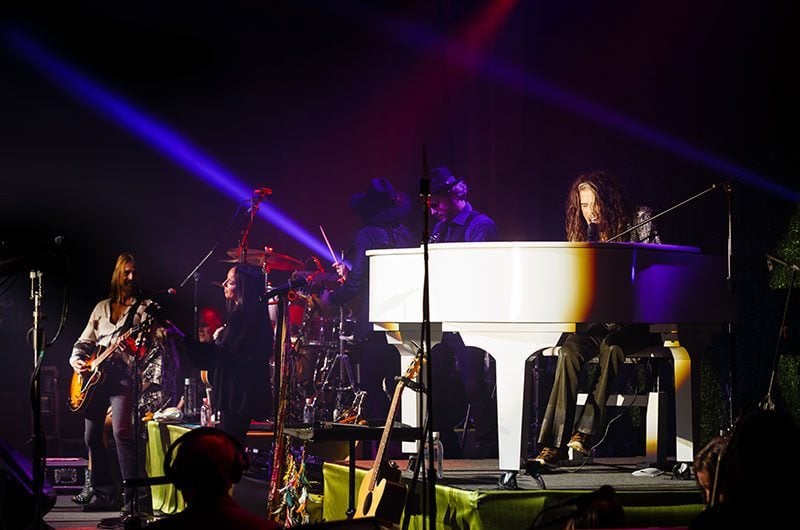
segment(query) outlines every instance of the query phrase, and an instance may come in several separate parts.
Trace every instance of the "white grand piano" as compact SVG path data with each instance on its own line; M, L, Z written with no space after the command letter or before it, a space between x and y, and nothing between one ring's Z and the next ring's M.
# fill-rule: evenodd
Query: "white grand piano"
M556 345L563 332L573 332L580 323L603 322L654 323L675 331L682 325L724 324L732 321L733 299L726 286L726 257L702 254L696 247L631 243L506 242L483 243L442 243L429 245L429 305L432 343L439 341L443 331L459 332L465 344L485 349L496 360L499 470L517 472L527 459L527 426L523 425L532 405L523 401L530 379L525 364L533 353ZM422 302L424 268L422 247L418 248L370 250L369 318L375 330L386 331L390 341L400 347L402 374L419 344L423 311ZM676 361L676 406L681 408L677 429L677 461L691 461L694 454L692 430L691 371L682 369L677 361L684 358L688 367L688 354L676 339L664 343L673 350ZM406 390L401 401L402 422L418 427L418 394Z

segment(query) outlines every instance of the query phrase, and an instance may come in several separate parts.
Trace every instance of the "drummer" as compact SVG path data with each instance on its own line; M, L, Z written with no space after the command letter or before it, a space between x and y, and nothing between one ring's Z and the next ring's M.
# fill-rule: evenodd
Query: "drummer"
M361 388L367 391L365 419L385 419L388 413L392 388L382 389L384 380L387 387L392 387L400 364L399 353L395 347L388 344L384 333L373 331L368 316L369 261L365 254L368 249L415 247L414 239L410 231L402 222L410 210L411 204L407 194L396 191L390 182L383 178L373 178L363 193L352 194L350 201L350 210L361 220L361 226L357 231L352 245L345 255L345 260L333 264L341 278L341 284L336 288L323 291L322 302L330 306L349 306L353 311L355 318L353 358L360 364Z

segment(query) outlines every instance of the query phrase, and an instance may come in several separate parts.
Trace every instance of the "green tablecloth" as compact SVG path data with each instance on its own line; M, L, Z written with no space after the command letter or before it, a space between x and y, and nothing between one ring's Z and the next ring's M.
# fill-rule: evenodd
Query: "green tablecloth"
M150 421L147 425L148 439L146 451L146 458L145 469L149 477L158 477L164 475L163 466L166 453L170 445L182 435L190 430L190 426L166 424ZM185 504L181 494L172 484L151 486L153 509L166 514L175 513L184 509Z

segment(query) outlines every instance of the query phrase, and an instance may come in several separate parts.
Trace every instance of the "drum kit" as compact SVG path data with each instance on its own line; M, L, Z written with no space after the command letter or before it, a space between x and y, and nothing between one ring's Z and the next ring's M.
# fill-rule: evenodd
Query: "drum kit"
M291 273L291 278L309 278L310 282L287 293L286 330L290 379L290 397L288 405L289 422L300 423L308 419L303 409L308 402L313 407L315 420L341 421L345 416L353 414L353 403L360 403L365 396L359 389L350 364L349 355L352 351L355 322L349 307L329 307L324 304L321 297L323 290L339 286L339 277L335 272L325 273L321 269L308 271L304 262L287 255L274 252L272 248L267 247L263 250L234 248L227 251L228 258L219 261L230 263L246 262L262 268L267 278L267 292L271 287L269 276L270 271L285 271ZM276 324L278 298L269 299L268 306L272 323Z

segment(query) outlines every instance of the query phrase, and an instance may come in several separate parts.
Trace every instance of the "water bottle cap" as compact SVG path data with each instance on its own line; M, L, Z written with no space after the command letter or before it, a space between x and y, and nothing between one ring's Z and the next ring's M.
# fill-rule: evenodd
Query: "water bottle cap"
M435 431L431 434L433 434L433 439L438 439L440 438L440 434L439 431Z
M305 401L307 405L313 405L314 401L315 400L311 397L307 397Z
M189 378L185 378L184 383L186 385L190 384L190 380Z

